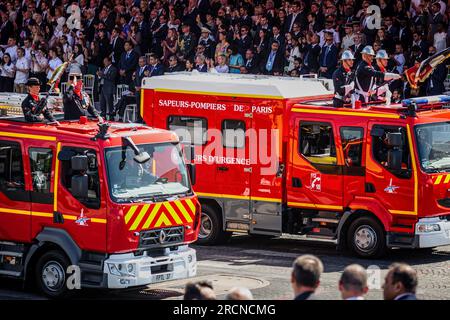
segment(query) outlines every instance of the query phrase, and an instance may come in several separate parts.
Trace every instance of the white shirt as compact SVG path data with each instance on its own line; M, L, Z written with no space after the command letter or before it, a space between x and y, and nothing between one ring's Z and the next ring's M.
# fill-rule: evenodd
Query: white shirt
M403 72L404 65L406 61L403 53L399 54L395 54L394 59L398 62L398 66L397 64L396 68L399 74L402 74Z
M18 48L16 44L15 46L9 47L5 50L5 53L9 53L10 57L11 57L11 62L14 63L16 62L17 58L17 48Z
M16 69L28 69L29 70L25 72L17 70L16 71L16 73L14 83L19 84L24 84L27 82L29 75L30 63L28 59L24 57L17 59L16 64Z
M446 42L447 33L443 32L438 33L438 32L434 34L434 42L433 44L436 49L437 52L444 50L447 47Z
M32 50L31 48L27 48L23 47L23 48L25 51L25 58L27 58L30 62L31 60L31 50Z
M51 70L48 71L47 75L47 79L50 79L53 73L54 69L55 69L63 63L59 57L56 57L56 58L49 60L49 66Z
M11 62L9 66L6 64L1 65L0 69L0 73L2 77L14 78L15 77L14 72L14 64L12 63Z
M344 300L352 301L353 300L365 300L364 297L360 296L356 296L354 297L350 297Z
M218 73L228 73L229 71L229 67L227 65L223 65L223 66L218 65L214 68L217 72Z
M46 69L48 65L48 61L46 57L38 54L36 54L36 59L35 61L31 63L31 71L35 73L44 72L45 72Z

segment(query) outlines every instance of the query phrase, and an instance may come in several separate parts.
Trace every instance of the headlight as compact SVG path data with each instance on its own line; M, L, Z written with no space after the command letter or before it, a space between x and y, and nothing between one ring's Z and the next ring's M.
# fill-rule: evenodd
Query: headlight
M439 224L421 224L417 225L417 232L424 233L426 233L440 231L441 229Z
M126 264L122 264L108 263L108 267L111 274L118 276L123 277L129 276L134 277L136 276L136 269L135 264L130 263Z

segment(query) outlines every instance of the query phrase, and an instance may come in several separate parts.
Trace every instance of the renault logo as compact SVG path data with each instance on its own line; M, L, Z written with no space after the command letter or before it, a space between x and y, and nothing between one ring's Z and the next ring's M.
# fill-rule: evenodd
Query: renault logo
M165 234L164 230L161 230L160 234L159 235L159 240L161 244L165 242L166 238L166 232Z

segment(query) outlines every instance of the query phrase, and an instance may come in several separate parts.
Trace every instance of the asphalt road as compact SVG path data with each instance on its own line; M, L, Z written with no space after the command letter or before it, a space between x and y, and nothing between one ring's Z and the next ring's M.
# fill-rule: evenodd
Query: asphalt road
M418 296L423 299L450 299L450 246L441 247L432 251L422 250L394 250L381 260L363 260L336 251L335 247L331 244L320 242L311 242L292 237L285 237L273 239L265 239L246 236L234 236L227 245L211 247L195 246L199 263L197 276L191 280L208 280L212 281L219 298L223 298L228 290L234 286L244 286L250 288L256 299L292 299L292 293L289 280L292 261L301 254L315 254L321 258L325 267L317 297L328 300L340 298L337 288L337 284L340 274L346 265L358 263L371 270L370 282L373 287L369 292L368 299L382 299L381 285L389 265L394 262L405 262L411 265L417 270L419 277L419 285ZM132 289L124 291L82 291L75 296L82 299L180 299L187 279L162 283L143 289ZM0 299L45 299L31 290L22 289L21 282L5 279L0 279Z

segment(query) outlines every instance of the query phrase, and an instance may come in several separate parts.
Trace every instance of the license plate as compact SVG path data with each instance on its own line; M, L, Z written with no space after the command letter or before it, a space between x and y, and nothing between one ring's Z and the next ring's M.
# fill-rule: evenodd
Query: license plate
M152 276L153 277L153 281L151 282L159 282L166 281L172 279L173 275L174 274L159 274Z

